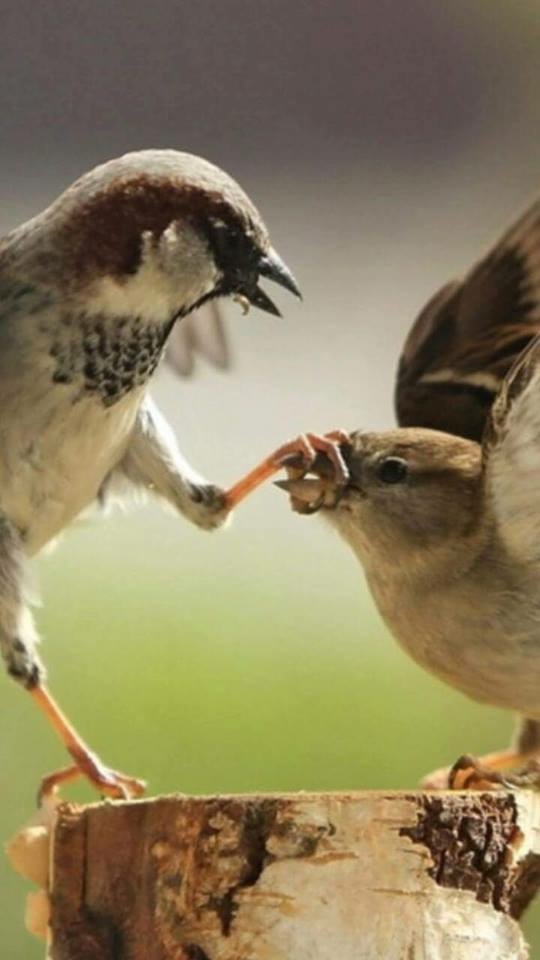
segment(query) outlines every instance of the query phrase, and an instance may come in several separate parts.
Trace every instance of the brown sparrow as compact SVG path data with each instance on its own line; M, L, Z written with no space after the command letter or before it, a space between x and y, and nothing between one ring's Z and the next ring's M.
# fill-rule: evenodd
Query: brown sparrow
M356 431L335 442L333 458L340 454L347 470L336 470L323 453L302 464L278 485L290 493L293 508L302 513L318 512L333 525L357 555L380 613L401 645L421 665L473 699L517 712L519 721L514 747L475 761L465 757L452 769L451 784L461 786L501 781L501 772L540 755L540 337L540 203L536 203L463 279L446 285L423 309L406 341L397 376L396 403L399 428L385 432ZM426 778L425 786L444 786L448 781L448 769Z

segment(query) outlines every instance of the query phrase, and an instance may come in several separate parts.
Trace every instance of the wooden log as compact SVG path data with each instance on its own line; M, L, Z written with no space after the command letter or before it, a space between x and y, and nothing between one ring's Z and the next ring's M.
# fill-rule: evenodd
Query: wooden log
M60 806L52 843L50 960L462 960L525 960L528 954L517 919L540 885L540 797L533 790L516 793L368 793L209 797L176 796L126 803L102 803L86 807Z

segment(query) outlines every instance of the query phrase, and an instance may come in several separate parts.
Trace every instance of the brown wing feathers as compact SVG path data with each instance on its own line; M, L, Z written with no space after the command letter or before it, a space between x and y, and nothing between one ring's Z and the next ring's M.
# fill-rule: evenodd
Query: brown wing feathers
M395 398L398 421L402 426L426 426L480 441L495 396L514 361L540 331L540 204L536 203L503 237L493 249L469 274L464 281L449 283L430 301L418 317L407 339L399 365Z
M227 370L230 366L230 352L228 339L219 306L214 301L210 301L191 314L176 322L168 341L165 357L168 364L183 378L192 375L197 357L203 357L216 368Z

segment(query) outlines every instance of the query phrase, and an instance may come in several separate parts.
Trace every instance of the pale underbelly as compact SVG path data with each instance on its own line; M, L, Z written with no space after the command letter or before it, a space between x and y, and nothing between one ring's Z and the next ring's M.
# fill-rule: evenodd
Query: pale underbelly
M21 533L28 553L33 555L55 537L94 501L107 475L122 459L134 424L142 391L134 391L110 408L104 407L96 397L84 397L74 403L66 402L41 410L16 411L15 419L3 416L0 422L0 513L9 519ZM16 430L7 425L16 421Z
M380 611L394 636L410 656L421 666L472 699L516 712L540 720L540 622L535 609L526 610L514 601L511 611L499 605L499 616L492 617L487 611L491 605L489 596L484 595L485 610L480 599L476 608L470 609L469 615L454 604L450 611L444 611L437 605L438 617L429 609L427 617L421 601L409 605L405 601L389 614L384 609L384 604L378 603ZM519 633L515 627L519 621Z
M429 651L411 638L395 633L400 644L418 664L470 698L499 708L508 709L540 721L540 632L536 642L528 638L507 636L507 649L504 651L484 637L469 638L467 649L457 648L455 642L441 643L436 651ZM535 653L530 647L536 647Z

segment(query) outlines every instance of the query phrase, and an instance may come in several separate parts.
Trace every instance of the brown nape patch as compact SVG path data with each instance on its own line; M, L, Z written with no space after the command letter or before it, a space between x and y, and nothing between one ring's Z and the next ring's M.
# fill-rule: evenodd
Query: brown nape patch
M497 794L480 794L460 796L460 808L456 811L456 795L422 795L418 797L418 818L415 826L400 828L400 835L408 837L415 843L424 845L429 851L433 862L427 873L441 886L472 891L480 902L491 904L494 908L518 919L537 891L540 877L540 856L532 853L516 864L509 855L509 848L520 839L515 800L511 793L504 796Z
M184 219L207 234L212 220L219 219L231 227L247 233L256 233L256 228L248 214L226 202L221 193L147 175L138 175L116 181L72 209L60 229L60 243L63 259L80 283L103 274L120 278L135 273L140 262L142 234L149 231L157 240L173 220Z

